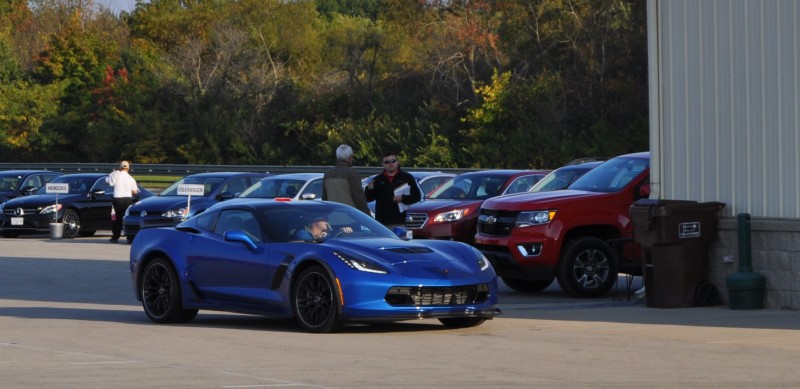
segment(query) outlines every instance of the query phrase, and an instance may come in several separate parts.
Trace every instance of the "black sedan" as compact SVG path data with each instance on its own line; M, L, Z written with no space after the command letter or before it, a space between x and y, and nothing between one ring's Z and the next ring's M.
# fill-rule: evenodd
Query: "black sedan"
M93 236L97 230L109 230L111 226L111 216L113 189L105 180L107 174L73 174L56 177L51 183L68 183L69 193L59 194L47 194L42 188L33 195L15 198L0 204L0 234L5 237L15 237L25 234L49 231L49 224L56 221L64 223L63 237ZM138 195L134 198L134 202L154 195L140 186Z
M53 179L62 174L58 172L43 170L9 170L0 172L0 204L13 198L33 194L40 188Z

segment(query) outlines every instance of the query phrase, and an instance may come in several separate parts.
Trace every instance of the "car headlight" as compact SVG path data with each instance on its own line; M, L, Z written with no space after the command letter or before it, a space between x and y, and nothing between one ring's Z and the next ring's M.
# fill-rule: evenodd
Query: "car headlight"
M370 273L383 274L388 274L388 271L379 265L373 262L367 260L361 259L355 257L341 252L335 251L334 255L344 262L347 265L353 269Z
M39 213L42 214L48 214L57 212L61 209L63 204L54 204L43 208Z
M468 213L469 209L458 209L447 212L441 213L435 216L433 220L435 222L449 222L456 221L461 219Z
M516 227L521 227L537 225L546 224L553 220L555 216L556 212L555 210L544 210L540 211L521 212L517 217L515 224Z
M183 218L188 217L189 209L184 207L185 208L180 208L176 210L168 210L162 213L161 217L176 218Z
M490 267L490 263L486 257L481 253L478 258L478 264L480 271L484 271L488 269Z

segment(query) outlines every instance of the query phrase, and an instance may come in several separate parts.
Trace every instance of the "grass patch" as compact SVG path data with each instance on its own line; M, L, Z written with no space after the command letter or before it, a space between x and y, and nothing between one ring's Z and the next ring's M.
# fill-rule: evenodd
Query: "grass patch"
M183 175L148 175L134 174L133 176L136 181L143 187L149 190L159 192L166 188L175 182L184 177Z

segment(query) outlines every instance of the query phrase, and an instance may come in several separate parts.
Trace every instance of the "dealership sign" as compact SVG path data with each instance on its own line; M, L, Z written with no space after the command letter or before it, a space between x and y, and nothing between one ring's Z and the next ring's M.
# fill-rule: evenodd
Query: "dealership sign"
M46 193L51 194L65 194L69 193L69 184L67 183L47 183L46 186Z
M194 196L203 196L204 194L205 185L199 184L180 184L177 189L177 195Z

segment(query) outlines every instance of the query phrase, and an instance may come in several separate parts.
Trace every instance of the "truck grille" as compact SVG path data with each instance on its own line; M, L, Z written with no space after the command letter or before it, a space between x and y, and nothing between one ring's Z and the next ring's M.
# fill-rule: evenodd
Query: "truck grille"
M428 215L424 213L407 213L405 223L406 228L411 229L419 229L424 226L428 219Z
M392 306L450 306L480 303L486 301L489 295L489 289L488 284L471 285L454 287L408 287L398 286L390 288L384 299Z
M510 234L515 222L518 212L514 211L499 211L495 210L481 209L478 221L478 232L495 236L507 236Z

